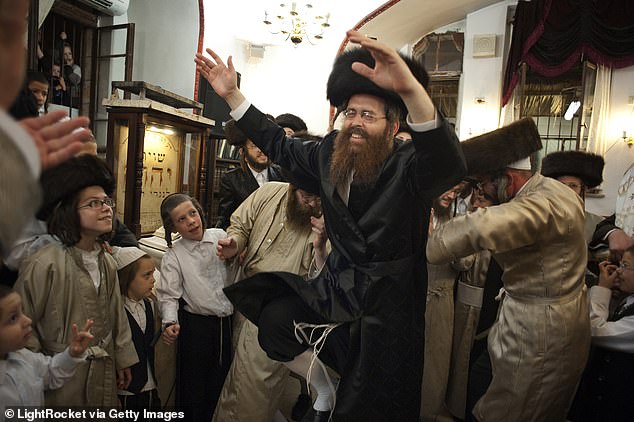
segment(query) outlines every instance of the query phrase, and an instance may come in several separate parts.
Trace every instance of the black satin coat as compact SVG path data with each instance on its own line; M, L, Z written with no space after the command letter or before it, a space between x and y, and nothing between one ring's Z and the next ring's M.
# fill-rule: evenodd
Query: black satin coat
M230 223L230 218L232 214L245 199L259 187L259 185L252 173L248 168L245 172L240 166L223 174L220 181L219 197L218 218L215 227L226 230ZM268 167L268 181L284 181L279 166L273 164Z
M391 156L387 159L373 188L366 192L365 211L355 219L330 182L329 163L336 132L327 135L321 143L284 137L285 132L252 106L237 123L240 129L274 161L297 177L320 180L322 205L332 249L321 275L310 283L288 273L261 274L242 281L226 289L227 296L244 315L256 324L263 305L272 298L284 294L299 294L308 305L327 319L334 322L351 322L349 359L338 388L334 421L417 421L419 414L424 342L424 318L427 282L425 249L431 200L459 182L465 173L464 159L454 132L444 120L438 129L416 134L413 141L397 145Z

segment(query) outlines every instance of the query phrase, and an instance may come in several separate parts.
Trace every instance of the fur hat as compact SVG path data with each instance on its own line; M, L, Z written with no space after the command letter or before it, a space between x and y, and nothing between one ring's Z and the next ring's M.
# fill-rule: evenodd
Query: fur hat
M543 158L542 163L541 174L548 177L555 178L566 175L579 177L588 188L593 188L601 184L604 165L604 159L599 155L578 151L559 151L547 155Z
M467 140L461 143L467 166L467 174L472 175L489 174L507 167L512 164L531 155L542 148L542 142L537 128L532 118L524 118L498 129Z
M46 220L58 203L71 196L83 189L90 186L101 186L104 190L107 196L111 196L115 189L115 181L111 172L104 161L95 156L86 154L74 157L55 167L48 169L41 174L40 181L43 193L43 203L37 214L37 219Z
M280 115L275 118L275 122L282 127L287 127L293 130L294 132L305 131L307 130L307 126L305 122L299 117L295 115L289 113L285 113Z
M224 132L228 143L235 146L242 147L244 146L248 138L236 125L236 121L232 119L227 121L224 128Z
M407 112L405 105L399 96L395 92L384 89L378 86L365 77L352 70L351 66L355 62L360 62L372 68L375 66L375 61L368 50L361 48L357 48L346 51L336 58L327 85L327 98L334 107L343 107L350 97L357 94L367 94L379 97L398 105L401 109L404 116ZM416 61L411 58L399 53L408 66L416 79L426 88L429 81L429 77L422 64Z

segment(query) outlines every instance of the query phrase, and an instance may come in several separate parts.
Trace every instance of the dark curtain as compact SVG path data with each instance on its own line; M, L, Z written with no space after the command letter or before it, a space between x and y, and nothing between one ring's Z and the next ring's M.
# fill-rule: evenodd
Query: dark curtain
M519 78L519 67L522 62L526 62L534 72L547 77L559 76L569 70L584 57L596 63L616 68L621 68L634 65L634 0L535 0L530 2L524 1L518 2L513 25L513 33L504 81L503 105L507 103Z

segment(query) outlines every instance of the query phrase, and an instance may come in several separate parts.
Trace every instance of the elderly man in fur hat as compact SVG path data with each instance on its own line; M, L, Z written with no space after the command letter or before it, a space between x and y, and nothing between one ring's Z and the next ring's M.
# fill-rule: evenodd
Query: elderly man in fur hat
M218 219L215 227L226 230L230 223L230 216L250 194L265 183L271 181L282 181L281 170L277 165L271 163L267 155L258 148L236 125L234 120L229 120L224 129L227 140L230 144L239 147L240 159L240 167L230 170L223 174L220 181L218 213Z
M568 186L584 200L586 191L595 187L601 184L603 180L602 176L604 165L604 159L599 155L578 151L558 151L546 155L542 160L541 174L547 177L553 178ZM601 222L603 218L592 213L585 211L585 237L588 244L591 240L597 224Z
M336 59L328 82L327 96L343 117L342 130L329 133L320 144L286 137L285 132L249 103L238 89L231 56L226 65L213 50L207 50L212 59L197 54L198 67L217 93L226 100L239 127L276 162L297 178L318 182L328 235L333 248L320 274L310 282L288 273L260 273L226 289L227 295L241 312L259 327L259 343L271 359L284 362L292 371L305 376L316 393L313 420L356 421L416 421L419 415L424 335L424 319L427 276L424 252L432 199L459 182L464 174L465 168L458 141L451 127L436 111L425 89L429 78L421 65L382 44L355 31L348 31L348 40L363 47L347 51ZM394 139L401 115L407 115L407 122L414 130L414 140L398 144ZM334 388L324 368L324 363L342 375L334 398Z
M487 391L472 411L479 422L500 421L564 421L586 361L590 342L590 327L584 281L586 246L583 235L584 213L582 199L562 183L538 174L532 176L528 154L542 147L539 134L532 120L528 118L468 141L470 145L462 145L471 173L491 175L481 183L485 193L497 196L501 203L449 221L432 233L427 246L427 256L430 263L445 262L488 249L502 268L503 292L498 317L489 334L488 346L494 378Z

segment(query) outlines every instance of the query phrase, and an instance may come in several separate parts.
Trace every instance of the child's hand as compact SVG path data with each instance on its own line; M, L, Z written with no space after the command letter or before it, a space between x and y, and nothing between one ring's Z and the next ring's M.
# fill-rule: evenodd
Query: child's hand
M228 238L218 240L217 251L217 256L222 260L230 259L234 257L238 252L238 248L237 243L234 238L230 237L226 237Z
M162 335L163 339L163 341L166 345L170 345L174 344L174 343L178 337L180 330L180 325L178 324L173 324L165 328Z
M126 368L118 370L117 371L117 388L123 390L127 389L131 381L131 372L130 368Z
M616 270L618 266L608 261L604 261L599 264L600 273L598 285L610 289L618 287L618 274Z
M77 324L72 324L72 328L73 338L69 346L69 352L72 357L77 358L82 356L88 347L90 343L94 337L89 331L95 321L88 319L82 331L79 331Z

